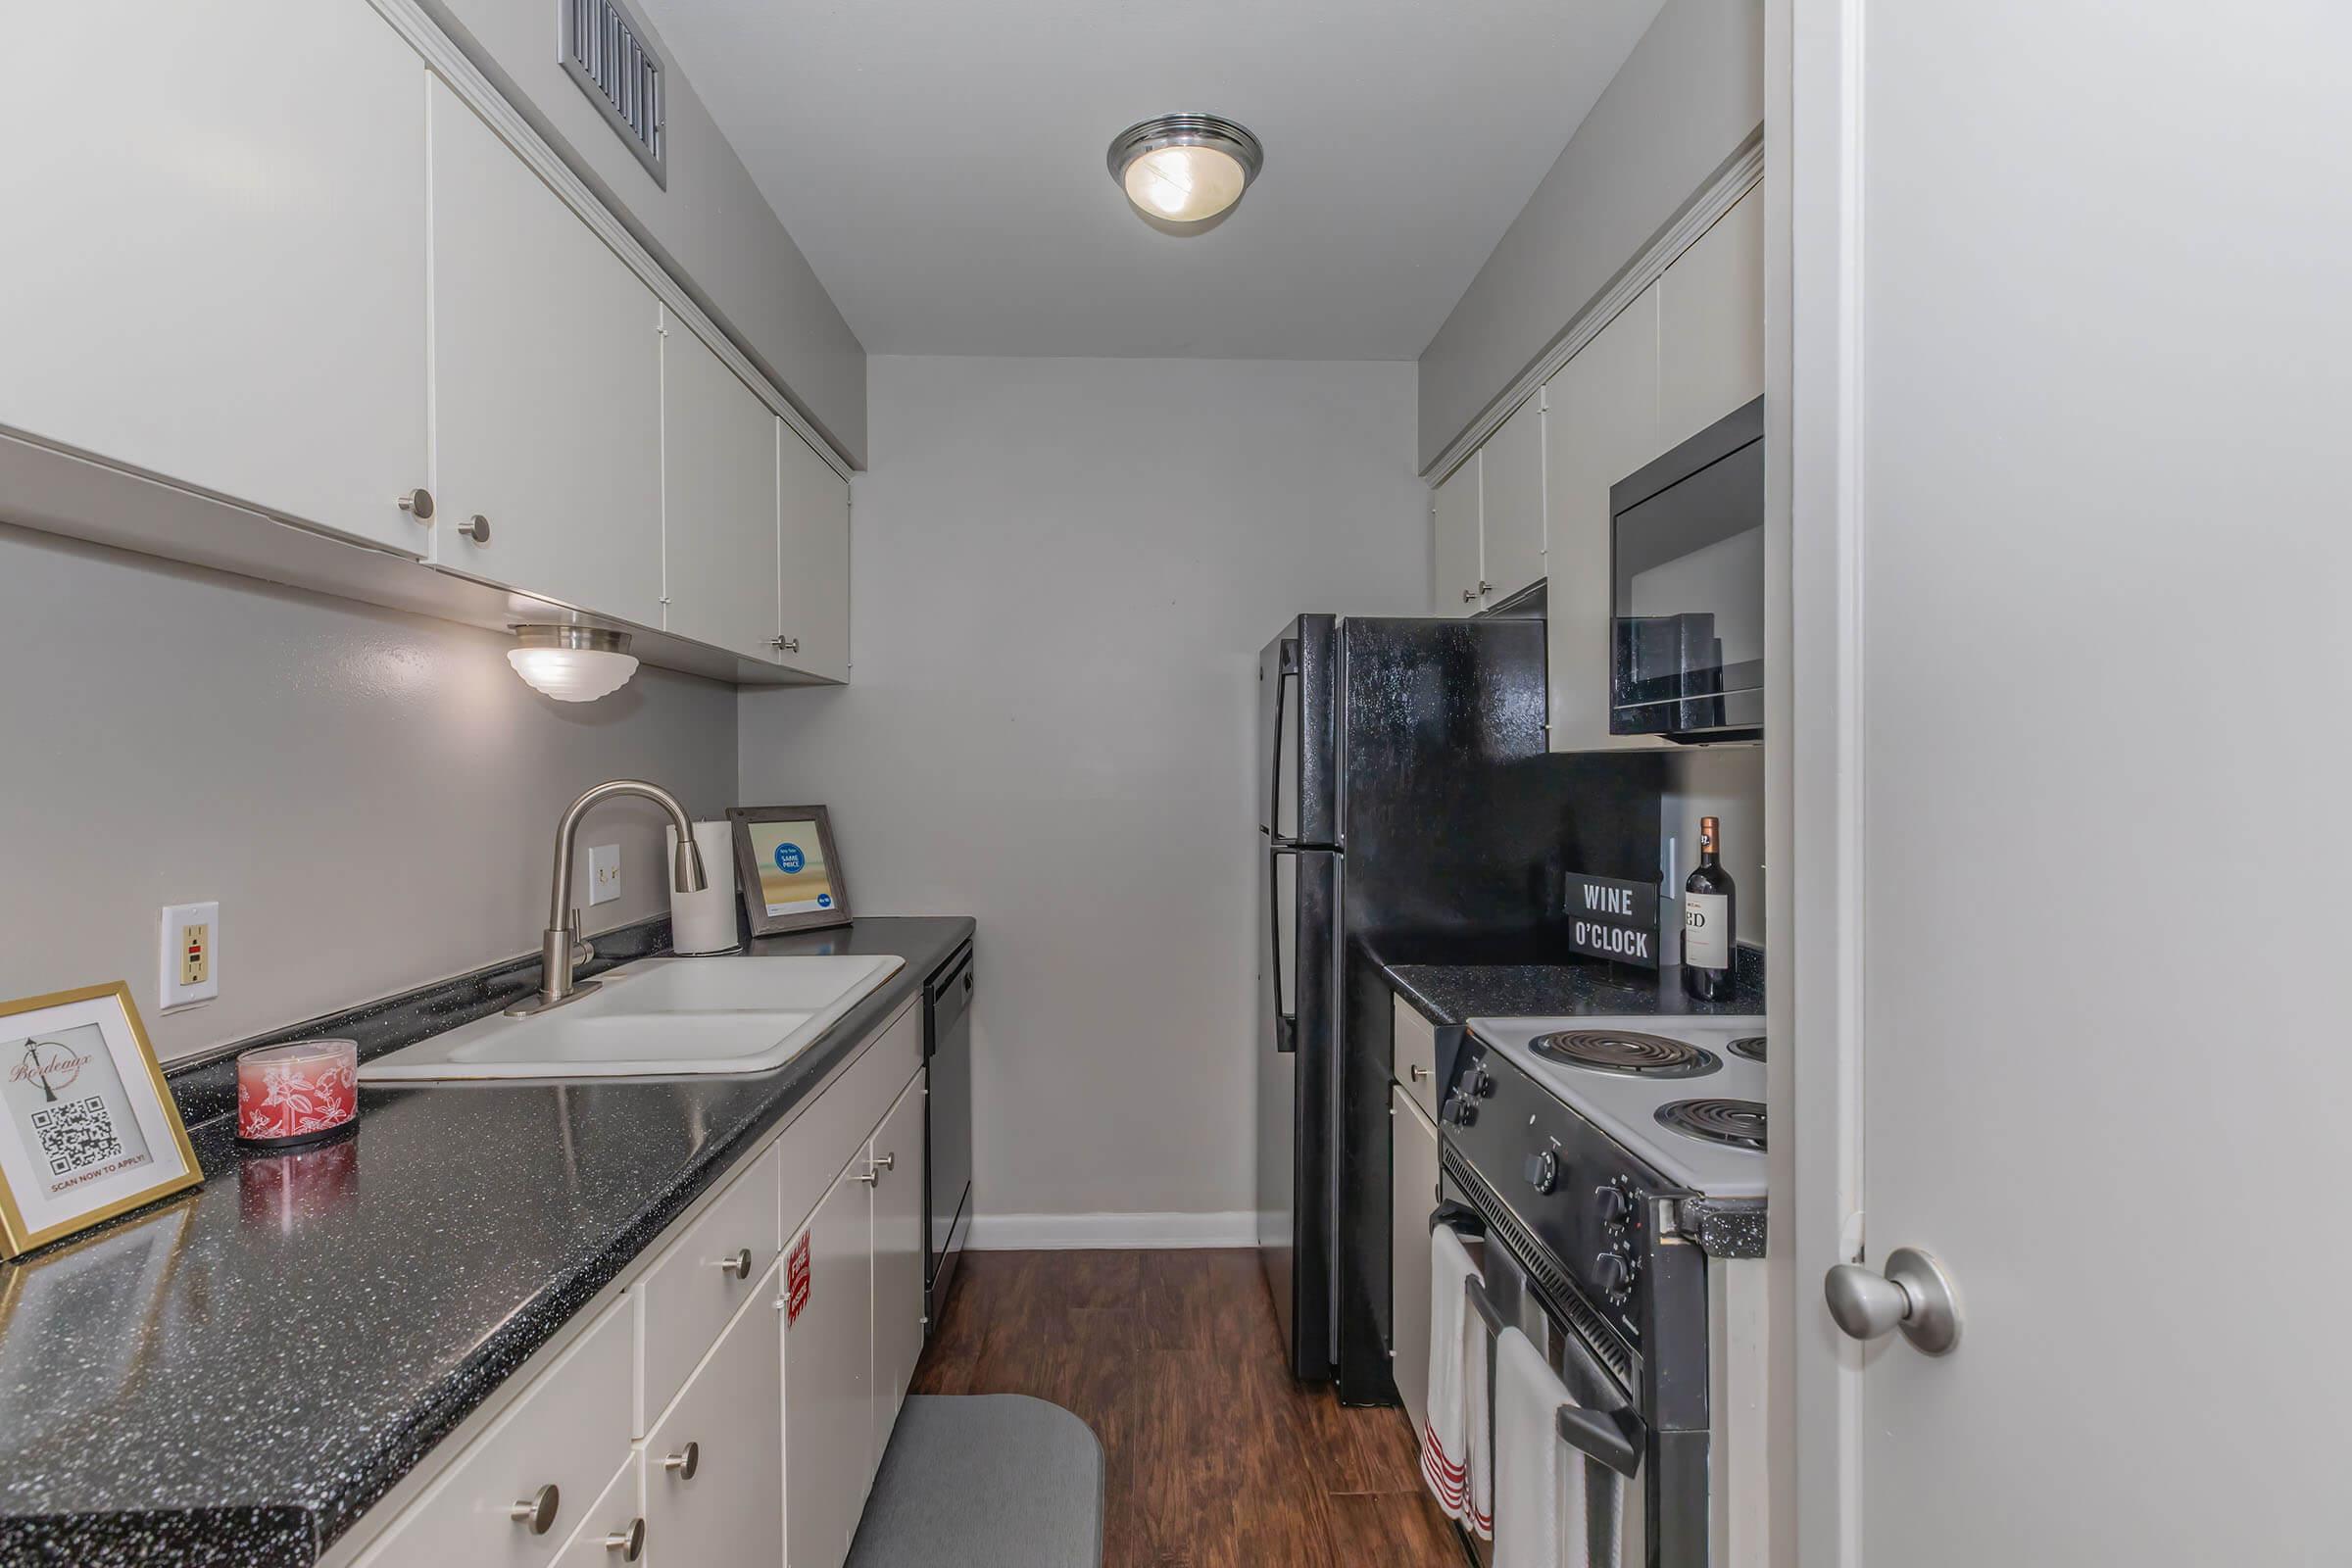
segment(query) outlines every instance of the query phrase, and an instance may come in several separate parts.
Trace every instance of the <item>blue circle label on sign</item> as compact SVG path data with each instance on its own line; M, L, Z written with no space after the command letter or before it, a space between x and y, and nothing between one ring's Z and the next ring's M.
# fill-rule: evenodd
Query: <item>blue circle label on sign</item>
M798 845L787 842L777 845L773 857L776 866L782 871L789 874L798 873L806 866L806 856Z
M817 906L821 908L830 908L832 902L830 894L819 894L816 900Z

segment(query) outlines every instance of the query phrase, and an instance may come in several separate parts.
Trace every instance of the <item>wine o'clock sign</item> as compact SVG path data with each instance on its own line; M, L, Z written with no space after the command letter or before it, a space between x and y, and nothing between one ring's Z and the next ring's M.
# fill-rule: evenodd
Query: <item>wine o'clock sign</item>
M1571 873L1566 877L1566 910L1569 945L1579 954L1651 969L1658 968L1658 893L1656 885Z

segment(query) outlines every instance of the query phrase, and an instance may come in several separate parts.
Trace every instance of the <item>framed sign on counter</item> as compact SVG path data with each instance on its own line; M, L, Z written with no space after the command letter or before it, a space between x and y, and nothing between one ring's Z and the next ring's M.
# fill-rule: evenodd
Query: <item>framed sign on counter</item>
M741 894L753 937L848 924L852 918L849 897L825 806L815 805L766 808L731 808L727 814L733 826Z
M201 1183L201 1170L126 985L118 982L0 1004L0 1255L12 1257Z

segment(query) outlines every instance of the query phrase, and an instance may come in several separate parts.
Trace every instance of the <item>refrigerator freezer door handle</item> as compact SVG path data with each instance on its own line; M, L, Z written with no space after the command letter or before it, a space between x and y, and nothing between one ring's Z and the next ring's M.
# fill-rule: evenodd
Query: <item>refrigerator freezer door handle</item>
M1266 822L1269 834L1280 838L1282 827L1282 789L1287 697L1292 683L1298 679L1299 661L1297 640L1287 638L1282 644L1281 672L1278 677L1272 732L1273 742L1270 752L1269 805Z
M1297 848L1277 841L1269 847L1267 884L1269 903L1269 959L1272 971L1276 1049L1279 1054L1291 1054L1297 1050L1297 1016L1282 1009L1283 988L1281 955L1281 931L1280 881L1277 862L1280 857L1298 854Z

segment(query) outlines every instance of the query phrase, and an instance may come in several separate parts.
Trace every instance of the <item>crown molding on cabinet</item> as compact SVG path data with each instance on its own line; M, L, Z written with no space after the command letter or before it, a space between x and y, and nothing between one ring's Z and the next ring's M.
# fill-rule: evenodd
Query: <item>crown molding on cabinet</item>
M846 482L856 469L743 353L574 172L461 49L414 0L367 0L440 78L645 282L670 314L688 324L711 351Z
M1532 398L1626 306L1660 279L1667 268L1762 179L1764 172L1763 132L1759 125L1697 191L1675 218L1579 313L1546 349L1422 472L1433 491L1515 413Z

